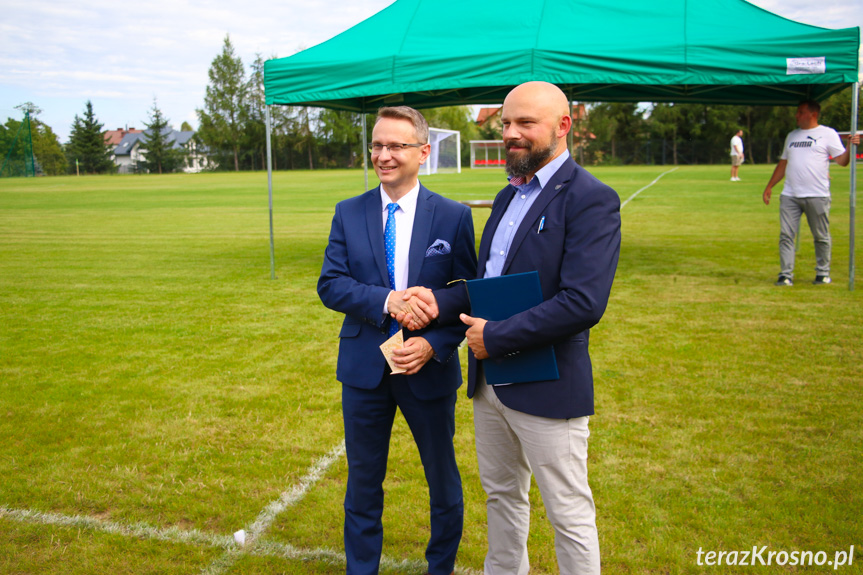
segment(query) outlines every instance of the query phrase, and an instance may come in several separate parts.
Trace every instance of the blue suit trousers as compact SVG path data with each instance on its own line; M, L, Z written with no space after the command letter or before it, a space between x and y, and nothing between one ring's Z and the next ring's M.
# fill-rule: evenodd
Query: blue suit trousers
M453 446L456 392L431 400L420 400L412 392L404 375L384 375L380 385L373 389L362 389L342 385L342 402L349 473L344 505L345 511L344 538L348 575L373 575L378 573L382 550L383 534L382 517L384 501L383 483L386 473L390 439L396 408L400 409L411 430L420 455L429 489L431 536L425 553L431 575L444 575L452 572L463 528L463 499L461 483Z

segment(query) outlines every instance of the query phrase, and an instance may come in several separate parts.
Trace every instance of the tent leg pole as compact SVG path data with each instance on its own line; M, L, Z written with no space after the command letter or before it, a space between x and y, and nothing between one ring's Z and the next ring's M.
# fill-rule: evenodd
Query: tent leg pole
M857 147L849 143L850 169L850 199L849 203L850 215L849 248L849 291L853 291L854 287L855 271L855 219L856 197L856 159ZM852 135L856 134L858 122L859 82L855 82L852 86L852 100L851 133Z
M364 105L361 114L362 138L363 145L362 146L364 176L364 187L363 191L369 190L368 173L368 159L367 150L368 146L367 133L367 126L365 108Z
M271 133L272 129L271 124L270 106L265 106L266 136L266 150L267 164L268 186L269 210L270 255L271 259L271 280L276 279L275 272L274 245L273 208L272 162L271 141Z
M456 132L457 148L458 152L457 155L457 173L461 175L461 149L460 132Z

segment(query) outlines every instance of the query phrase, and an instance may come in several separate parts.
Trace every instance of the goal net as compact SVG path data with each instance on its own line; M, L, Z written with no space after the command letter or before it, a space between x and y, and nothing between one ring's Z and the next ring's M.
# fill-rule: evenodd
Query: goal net
M506 149L502 140L470 140L470 154L471 168L479 168L504 167L506 162Z
M460 132L456 130L450 130L435 128L429 128L429 142L431 146L431 152L429 158L421 168L421 173L428 175L438 173L461 173L461 151Z

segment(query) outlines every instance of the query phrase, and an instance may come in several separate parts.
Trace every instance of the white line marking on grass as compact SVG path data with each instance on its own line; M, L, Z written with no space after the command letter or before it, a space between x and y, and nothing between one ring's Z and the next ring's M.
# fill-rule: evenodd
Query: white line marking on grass
M344 552L327 548L307 549L300 549L288 544L260 540L253 548L239 548L230 536L221 536L209 534L193 529L184 529L173 527L162 529L143 523L137 523L126 525L85 516L23 510L0 507L0 518L25 523L57 526L82 529L135 538L226 549L232 552L238 558L242 555L248 555L306 561L316 561L335 566L343 566L345 561ZM426 566L425 562L417 560L398 560L382 556L381 566L389 569L413 572L424 570ZM464 575L481 575L481 573L468 568L456 568L456 573Z
M327 470L340 458L346 453L344 439L340 444L336 445L330 452L317 461L305 476L301 479L299 484L284 492L279 499L269 504L259 515L247 530L247 536L246 545L254 544L255 540L268 529L279 514L302 499L313 485L318 482Z
M0 507L0 517L24 523L33 523L87 529L112 534L138 538L189 544L195 544L219 548L229 548L235 545L231 536L220 536L209 534L193 529L183 529L176 527L161 529L140 522L127 525L79 515L73 516L27 510L10 509L5 507Z
M621 211L625 206L630 201L643 191L647 189L653 185L661 179L665 175L675 171L679 168L676 167L661 174L655 179L650 183L637 191L620 205Z
M249 527L245 529L246 533L245 545L241 548L253 550L257 545L257 541L272 524L279 514L302 499L313 485L318 482L324 474L345 452L345 443L343 439L339 444L334 447L314 464L300 482L281 494L279 498L271 503L263 510ZM240 547L233 547L228 550L201 572L207 575L219 575L227 571L243 552Z
M243 555L284 558L289 560L316 561L335 566L344 566L346 557L342 551L325 548L299 549L289 544L260 540L279 514L302 499L310 489L344 453L345 447L343 441L315 463L297 485L288 490L263 510L249 528L245 546L236 545L232 535L223 536L205 533L195 529L182 529L177 527L159 528L140 522L127 525L86 516L13 509L0 506L0 517L18 522L86 529L116 535L175 543L195 545L225 550L223 554L201 572L214 575L226 572ZM406 572L417 572L426 569L425 561L405 559L399 560L382 555L381 566L387 569ZM460 575L481 575L481 571L456 567L456 573Z

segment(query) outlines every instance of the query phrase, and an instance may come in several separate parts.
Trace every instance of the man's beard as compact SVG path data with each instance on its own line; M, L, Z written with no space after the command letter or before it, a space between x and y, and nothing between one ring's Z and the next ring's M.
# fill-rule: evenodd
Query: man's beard
M526 140L519 140L507 142L506 167L507 174L511 177L520 177L527 178L527 176L534 174L546 161L552 157L556 149L555 135L551 134L551 139L548 146L544 148L534 148L534 144ZM514 153L510 153L509 148L510 144L516 144L526 150L525 154Z

